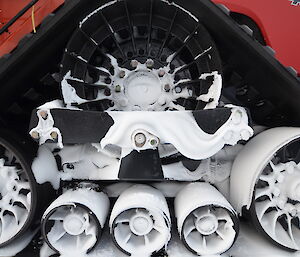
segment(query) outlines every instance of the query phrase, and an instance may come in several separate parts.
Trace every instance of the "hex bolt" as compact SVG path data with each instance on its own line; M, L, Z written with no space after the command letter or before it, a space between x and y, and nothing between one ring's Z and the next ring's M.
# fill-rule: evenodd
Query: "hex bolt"
M42 111L39 112L40 116L45 120L47 119L48 115L47 111L42 110Z
M110 77L106 77L104 81L106 84L111 84L112 81Z
M51 138L54 140L55 140L59 137L58 136L57 132L54 131L50 133Z
M181 93L182 92L182 88L180 86L176 86L175 89L176 94L177 93Z
M105 88L104 93L105 96L110 96L111 94L111 90L109 88Z
M154 61L151 59L147 59L146 63L146 67L149 68L153 68L154 65Z
M121 86L120 85L116 85L115 88L115 92L117 92L117 93L121 92Z
M31 133L31 137L36 140L40 138L38 137L40 137L38 132L36 131L32 131Z
M124 70L121 70L119 73L119 77L122 78L124 78L126 74Z
M157 146L158 144L158 140L157 140L153 138L153 139L150 140L150 145L153 146Z
M137 133L134 137L135 143L137 147L141 147L145 144L146 140L146 136L142 133Z
M167 92L169 92L171 88L170 85L171 84L165 84L164 86L164 90Z
M163 77L165 74L165 70L161 69L158 71L158 73L159 77Z
M137 60L131 60L130 64L132 68L137 68L137 67L139 63Z

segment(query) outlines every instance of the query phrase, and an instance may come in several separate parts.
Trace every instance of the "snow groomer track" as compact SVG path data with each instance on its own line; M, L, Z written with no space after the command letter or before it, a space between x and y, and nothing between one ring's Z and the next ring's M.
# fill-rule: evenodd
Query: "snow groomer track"
M54 75L56 86L43 103L33 104L26 134L31 137L31 141L16 149L9 122L0 139L0 171L2 176L0 206L0 256L15 254L27 246L41 256L59 255L94 256L102 242L107 243L108 237L120 253L131 256L166 256L176 241L192 256L219 255L225 253L236 243L240 229L240 217L244 217L266 238L273 244L287 252L300 250L300 106L299 102L300 90L298 77L274 59L270 52L234 22L223 8L205 0L175 1L149 0L121 0L112 2L87 3L79 17L72 16L75 27L64 48L59 72ZM75 1L73 6L66 4L57 14L76 7ZM42 42L47 38L37 38Z

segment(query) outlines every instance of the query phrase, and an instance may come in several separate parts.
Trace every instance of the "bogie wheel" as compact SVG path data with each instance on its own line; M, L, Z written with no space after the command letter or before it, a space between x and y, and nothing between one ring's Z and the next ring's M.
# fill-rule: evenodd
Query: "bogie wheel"
M275 244L287 250L295 251L300 250L300 128L275 128L261 133L248 143L236 159L233 168L231 183L231 193L232 201L237 209L244 205L245 214L249 216L259 231ZM252 188L252 194L247 195L247 191ZM239 203L240 199L248 199L248 200ZM240 185L234 184L238 182ZM237 195L240 191L240 196Z
M215 45L208 32L198 19L181 7L167 1L153 0L142 1L132 0L124 0L120 1L113 1L100 7L83 20L73 35L65 51L61 69L62 83L62 93L66 104L70 105L74 104L87 109L96 110L157 111L213 108L217 105L220 95L221 88L217 88L215 96L209 97L209 89L221 76L221 66L219 56Z
M300 250L300 139L297 139L280 148L273 156L262 171L255 186L255 192L252 204L250 208L251 217L258 226L261 229L278 244L290 250Z
M24 151L20 142L16 140L14 135L5 131L0 131L0 248L7 245L25 233L33 224L36 217L36 211L38 207L37 202L37 187L30 165L30 160L27 153Z

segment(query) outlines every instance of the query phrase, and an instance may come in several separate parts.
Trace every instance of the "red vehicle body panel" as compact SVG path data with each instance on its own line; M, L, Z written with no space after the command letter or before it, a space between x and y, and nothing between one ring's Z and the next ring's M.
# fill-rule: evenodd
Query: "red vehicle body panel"
M52 12L65 2L63 0L40 0L22 16L5 32L0 36L0 57L5 54L11 52L17 45L20 40L27 34L33 31L33 27L32 16L34 16L34 20L35 26L38 26L46 16ZM0 28L4 25L10 20L32 0L0 0Z
M223 4L228 7L231 11L243 14L254 20L261 30L266 42L276 51L276 57L286 66L291 66L295 68L300 76L300 2L296 5L292 5L293 1L289 0L213 0L213 2ZM13 25L10 27L9 31L0 36L0 56L10 52L15 48L22 37L33 30L32 19L32 9L30 9ZM25 6L31 1L29 0L0 0L0 24L5 24ZM57 8L64 3L64 0L40 0L35 6L34 16L35 20L36 27L41 23L42 19Z
M280 62L286 66L291 66L295 68L300 76L300 0L298 5L295 0L293 5L291 0L213 0L213 2L223 4L232 11L246 15L256 22L260 29L265 39L266 43L274 49L276 53L276 57Z

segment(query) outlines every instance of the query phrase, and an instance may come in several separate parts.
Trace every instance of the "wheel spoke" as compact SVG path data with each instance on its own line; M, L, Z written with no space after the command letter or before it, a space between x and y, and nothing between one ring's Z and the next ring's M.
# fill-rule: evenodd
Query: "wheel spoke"
M151 43L151 39L152 27L153 11L153 4L154 6L153 0L150 0L150 6L149 17L148 30L148 34L146 48L147 55L149 56L150 49Z
M208 55L209 51L210 53L212 49L212 47L209 47L209 48L205 50L194 58L194 60L189 63L177 68L176 70L175 68L174 74L180 73L181 72L189 68L199 60ZM195 80L195 81L200 82L201 80L200 78L199 80Z
M127 0L123 0L126 13L129 29L130 34L133 48L135 54L137 53L135 40L134 37L133 28L131 18L131 16L129 12L128 3L127 5ZM152 5L152 0L151 1L151 7Z
M74 52L70 52L66 51L65 53L71 57L85 64L87 67L92 69L100 73L100 74L104 74L109 76L111 75L107 70L102 67L97 67L89 63L88 62L88 61L83 58L75 53Z
M102 11L101 9L100 12L100 13L103 20L105 24L107 29L110 33L110 34L118 49L123 58L126 59L125 55L119 43L116 39L115 35L116 33L113 29L112 27L107 20ZM126 2L125 0L123 1Z
M171 60L169 60L170 64L179 54L187 45L193 37L196 34L199 27L200 26L196 26L196 27L193 31L193 32L188 35L184 41L182 46L173 54L172 53Z
M261 221L264 215L269 208L274 207L274 204L270 201L264 201L262 202L257 202L256 205L256 210L259 221Z
M268 187L266 188L257 188L255 192L255 198L256 200L262 197L262 196L266 196L271 200L272 200L270 188Z
M178 10L176 9L172 18L169 28L167 32L164 40L161 45L157 54L157 57L161 57L162 51L164 48L170 35L173 28L174 23L178 12Z

